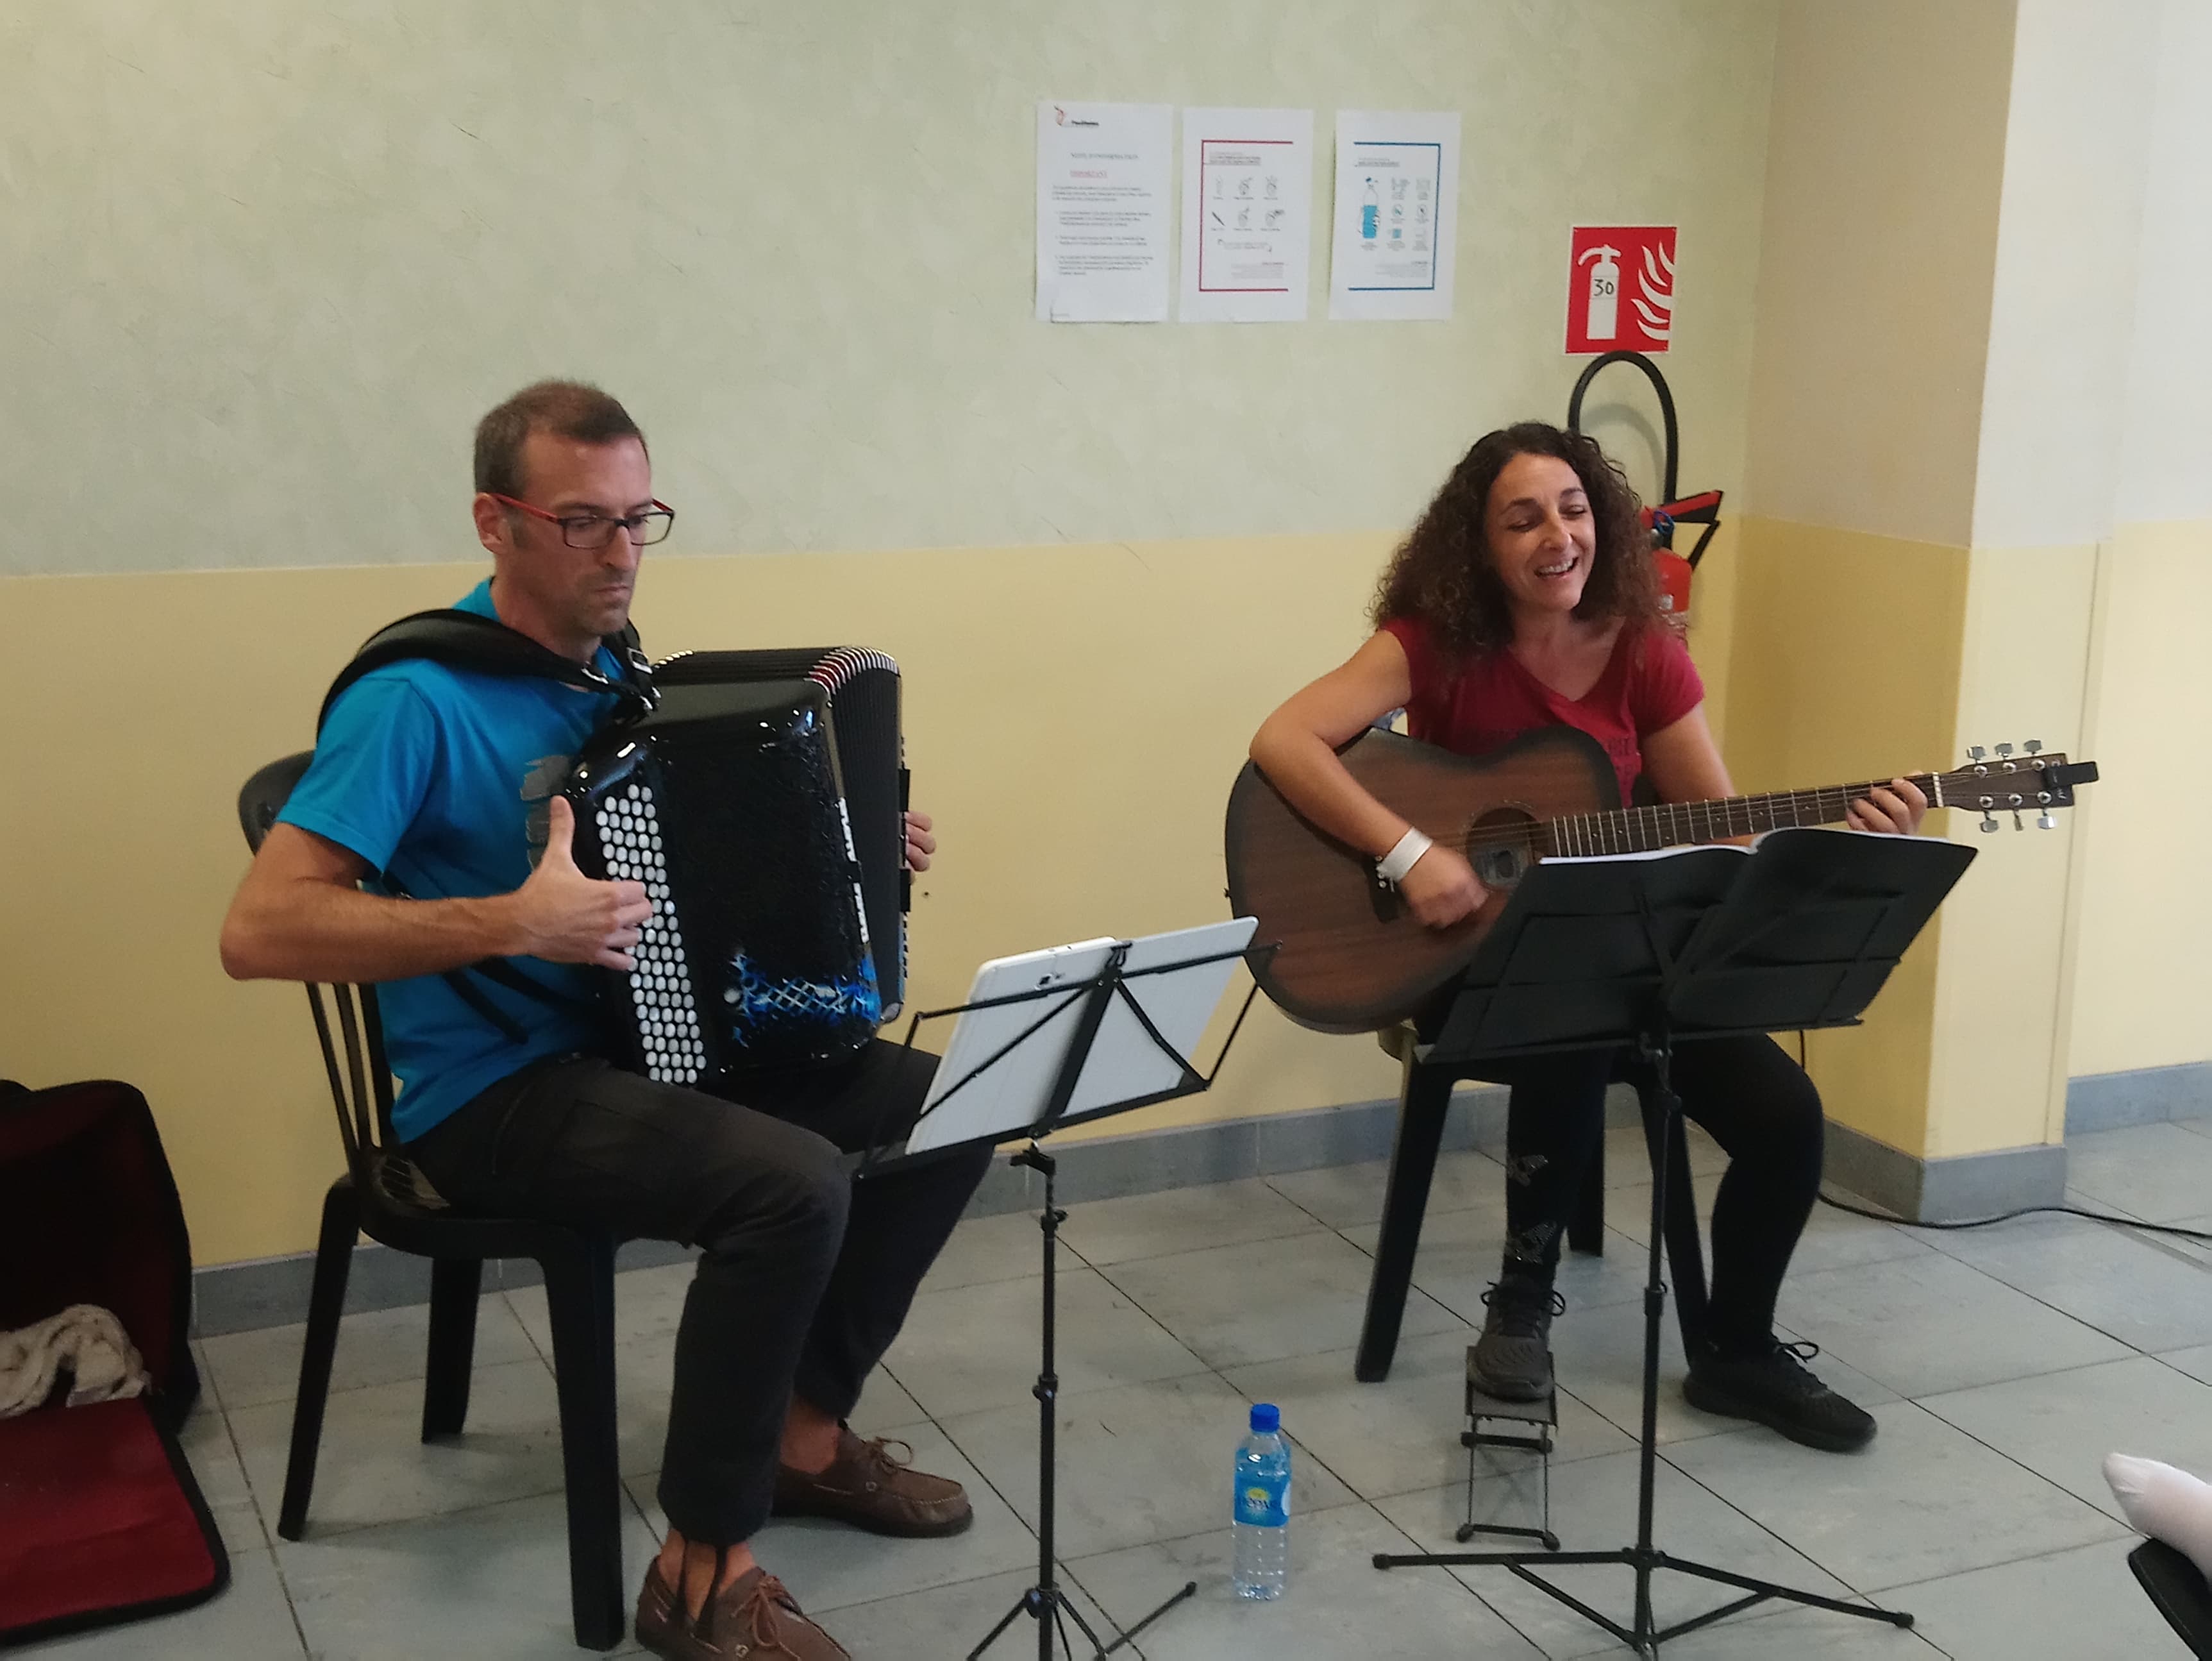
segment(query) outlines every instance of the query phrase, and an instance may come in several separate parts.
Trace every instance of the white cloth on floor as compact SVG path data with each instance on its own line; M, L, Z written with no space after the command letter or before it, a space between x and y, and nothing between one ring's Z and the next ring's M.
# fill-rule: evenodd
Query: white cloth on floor
M69 1407L139 1396L150 1383L143 1360L118 1318L104 1307L78 1304L29 1327L0 1335L0 1418L12 1417L43 1405L51 1396L63 1371L70 1372Z
M2212 1486L2184 1470L2159 1462L2113 1452L2104 1462L2104 1474L2129 1523L2139 1531L2183 1552L2212 1581Z

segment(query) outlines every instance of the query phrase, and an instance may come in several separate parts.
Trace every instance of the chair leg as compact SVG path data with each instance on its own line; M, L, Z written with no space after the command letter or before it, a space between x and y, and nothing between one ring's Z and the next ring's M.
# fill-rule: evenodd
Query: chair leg
M315 1476L320 1433L352 1254L359 1228L359 1208L349 1176L337 1180L327 1191L323 1209L278 1529L281 1536L295 1542L302 1538Z
M471 1259L434 1260L422 1437L425 1443L461 1433L465 1421L472 1373L473 1346L481 1283L482 1262Z
M613 1342L613 1242L594 1241L571 1257L542 1259L554 1348L567 1500L573 1622L576 1642L584 1647L605 1651L622 1640L626 1625L622 1543L623 1503L620 1485Z
M1406 1068L1401 1106L1363 1328L1355 1364L1355 1377L1364 1383L1386 1378L1393 1360L1454 1081L1449 1068L1421 1067L1409 1062Z
M1604 1141L1600 1139L1568 1226L1567 1241L1570 1250L1583 1255L1602 1256L1604 1251L1606 1174Z

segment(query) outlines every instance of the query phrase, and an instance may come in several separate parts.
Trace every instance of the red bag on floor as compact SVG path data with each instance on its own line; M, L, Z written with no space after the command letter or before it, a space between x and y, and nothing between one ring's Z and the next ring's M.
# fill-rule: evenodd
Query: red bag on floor
M176 1188L147 1101L129 1085L96 1081L34 1092L0 1080L0 1332L27 1328L81 1303L113 1312L142 1357L152 1382L146 1395L73 1408L52 1403L0 1421L0 1646L179 1609L210 1598L228 1584L228 1558L175 1436L197 1397L199 1382L187 1340L191 1293L190 1243Z

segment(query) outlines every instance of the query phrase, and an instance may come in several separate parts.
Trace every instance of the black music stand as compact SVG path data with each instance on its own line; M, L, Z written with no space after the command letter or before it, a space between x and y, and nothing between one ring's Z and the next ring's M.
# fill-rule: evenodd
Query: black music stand
M1055 1204L1056 1160L1037 1146L1037 1140L1064 1126L1095 1120L1202 1092L1211 1086L1252 1005L1258 985L1250 987L1211 1071L1203 1073L1165 1037L1129 984L1239 958L1249 963L1277 949L1271 945L1207 954L1134 970L1124 968L1133 941L1115 945L1096 978L915 1014L904 1042L911 1049L921 1024L979 1009L1051 1000L1037 1018L940 1097L931 1110L951 1100L958 1091L1058 1023L1073 995L1073 1030L1062 1061L1030 1121L909 1155L896 1142L862 1158L860 1178L981 1141L993 1145L1026 1135L1030 1145L1010 1157L1010 1165L1037 1171L1043 1177L1041 1359L1033 1393L1040 1403L1038 1578L974 1649L967 1661L975 1661L1024 1613L1037 1621L1037 1661L1054 1661L1055 1632L1066 1655L1075 1654L1064 1621L1071 1618L1088 1640L1096 1661L1128 1646L1136 1634L1198 1590L1194 1579L1109 1643L1102 1641L1057 1581L1054 1545L1056 1431L1056 1252L1059 1227L1066 1216ZM1123 1039L1163 1054L1173 1062L1179 1077L1170 1087L1070 1113L1109 1013L1119 1003L1133 1013L1139 1037L1118 1026Z
M1471 967L1433 1047L1445 1059L1633 1046L1654 1080L1646 1129L1654 1172L1646 1291L1638 1533L1634 1544L1607 1551L1376 1554L1375 1567L1499 1565L1650 1658L1662 1643L1771 1598L1910 1627L1911 1615L1851 1603L1663 1553L1652 1544L1656 1419L1668 1168L1680 1105L1670 1086L1670 1058L1678 1042L1853 1025L1972 859L1972 850L1942 839L1789 829L1764 837L1753 854L1720 846L1649 858L1544 861L1523 877ZM1636 1572L1633 1628L1617 1623L1533 1571L1543 1565L1624 1564ZM1654 1619L1650 1579L1662 1568L1741 1590L1747 1595L1664 1629Z

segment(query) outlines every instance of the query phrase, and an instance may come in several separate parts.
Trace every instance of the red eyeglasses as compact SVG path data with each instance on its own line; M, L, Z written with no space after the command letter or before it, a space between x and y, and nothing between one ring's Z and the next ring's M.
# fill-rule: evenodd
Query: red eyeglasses
M654 498L652 508L625 515L611 516L594 514L561 515L499 493L487 493L505 505L561 527L564 543L573 548L592 551L606 546L619 526L627 532L635 546L649 546L665 539L672 529L675 510Z

